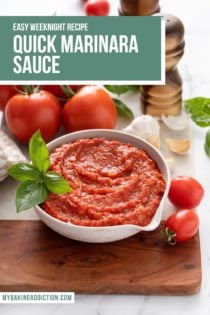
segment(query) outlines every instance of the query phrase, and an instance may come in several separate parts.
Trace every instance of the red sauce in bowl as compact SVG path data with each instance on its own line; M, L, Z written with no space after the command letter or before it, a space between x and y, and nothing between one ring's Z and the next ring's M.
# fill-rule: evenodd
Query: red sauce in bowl
M166 185L163 175L158 168L155 162L150 158L146 152L131 145L114 140L110 141L103 138L95 138L91 139L81 139L69 144L65 144L55 149L51 154L51 171L56 171L65 177L73 188L73 192L61 195L50 194L47 201L41 207L50 215L60 220L83 226L107 226L127 224L132 224L145 226L149 224L159 205L165 190Z

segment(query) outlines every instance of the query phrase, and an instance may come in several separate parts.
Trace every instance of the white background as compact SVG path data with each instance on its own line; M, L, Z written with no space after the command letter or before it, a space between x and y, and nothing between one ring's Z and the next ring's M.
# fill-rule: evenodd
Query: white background
M76 295L76 303L73 305L0 305L0 314L7 315L34 314L47 315L52 313L55 315L60 314L65 315L69 314L102 315L114 314L129 315L178 315L209 315L210 313L210 206L210 161L206 156L203 149L204 135L204 131L194 125L192 135L194 144L193 153L196 176L204 185L206 192L206 196L199 209L201 224L200 233L201 239L203 279L201 292L195 295L187 297L164 297L152 296L148 297L142 296L126 296ZM181 72L184 79L184 97L205 96L210 97L210 0L193 1L185 0L161 0L162 11L175 14L181 18L185 25L186 31L186 48L185 55L180 65ZM79 15L83 14L80 0L38 0L34 1L26 0L0 0L0 15L51 15L56 13L66 15ZM112 0L112 14L117 14L118 0Z

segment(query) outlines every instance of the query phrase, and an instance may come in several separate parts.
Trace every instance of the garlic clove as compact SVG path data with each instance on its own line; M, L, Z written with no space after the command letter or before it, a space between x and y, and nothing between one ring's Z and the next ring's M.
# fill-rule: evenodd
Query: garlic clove
M184 155L188 153L191 147L191 141L187 139L175 139L167 138L169 139L165 139L165 141L168 145L171 151L176 154L180 155Z

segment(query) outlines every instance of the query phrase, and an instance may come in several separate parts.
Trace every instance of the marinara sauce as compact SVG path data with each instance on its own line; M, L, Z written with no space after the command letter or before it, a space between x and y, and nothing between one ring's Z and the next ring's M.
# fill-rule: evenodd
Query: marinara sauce
M59 173L68 180L73 189L73 192L61 195L54 194L50 194L47 201L41 207L50 215L60 220L83 226L107 226L127 224L132 224L145 226L149 224L159 205L165 190L166 185L163 175L158 168L155 162L150 158L146 152L129 144L113 140L107 140L103 138L95 138L91 139L84 139L78 140L72 143L62 145L54 150L51 155L51 170Z

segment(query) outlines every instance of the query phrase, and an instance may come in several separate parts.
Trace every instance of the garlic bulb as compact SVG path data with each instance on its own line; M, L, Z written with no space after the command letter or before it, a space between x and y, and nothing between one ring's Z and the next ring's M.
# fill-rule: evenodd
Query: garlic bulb
M177 116L166 116L162 115L161 117L164 124L170 129L176 131L180 131L188 127L189 123L189 115L186 114L188 113L182 112L181 115Z
M147 115L143 115L136 118L132 121L130 125L129 125L123 130L126 132L132 134L136 136L144 139L154 146L159 149L160 147L160 126L158 122L154 117Z

